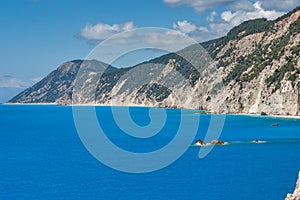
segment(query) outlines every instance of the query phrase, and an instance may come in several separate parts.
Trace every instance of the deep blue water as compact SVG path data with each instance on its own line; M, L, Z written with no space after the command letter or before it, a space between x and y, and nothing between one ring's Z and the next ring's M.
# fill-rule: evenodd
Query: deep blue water
M92 157L81 143L74 124L71 107L55 106L40 106L0 105L0 199L201 199L210 200L235 199L239 200L243 199L270 200L284 199L287 193L293 191L300 166L300 120L229 115L226 118L226 122L220 139L228 142L240 141L245 143L215 147L210 154L203 159L199 159L198 155L200 147L190 147L183 156L171 165L161 170L143 174L132 174L116 171L104 165ZM174 133L178 127L179 119L179 110L168 110L168 122L162 132L148 140L132 138L122 133L110 117L110 107L97 107L97 117L102 120L102 126L109 131L108 137L122 148L132 151L141 152L153 151L160 148L173 139ZM148 114L148 108L130 108L132 117L138 125L147 125L150 121ZM199 131L195 139L203 139L210 120L210 115L201 115ZM254 144L245 142L257 139L268 141L264 144ZM272 127L272 123L279 123L280 127ZM186 111L186 115L195 115L190 111Z

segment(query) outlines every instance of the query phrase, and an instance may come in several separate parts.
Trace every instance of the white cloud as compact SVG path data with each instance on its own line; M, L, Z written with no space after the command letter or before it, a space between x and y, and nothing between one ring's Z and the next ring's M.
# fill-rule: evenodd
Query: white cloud
M172 25L174 26L173 27L174 29L179 31L183 33L189 33L195 31L197 29L196 25L192 23L187 21L188 20L185 20L181 21L177 21L177 23Z
M162 0L167 4L172 6L176 6L185 5L191 7L196 11L199 12L214 10L216 6L222 6L226 8L228 8L234 11L250 11L252 8L253 0L199 0ZM295 7L300 5L300 0L259 0L262 4L262 8L268 10L285 11L289 11ZM257 0L253 2L258 2Z
M186 20L182 20L184 21L177 21L177 23L173 24L173 29L187 35L188 36L199 42L201 42L216 38L217 36L217 35L211 32L210 32L208 28L203 26L198 26L193 23ZM213 20L215 14L211 14L213 15L209 17L212 21Z
M211 21L215 21L214 20L217 15L218 14L214 11L212 12L211 13L208 17L207 15L207 20L211 22Z
M31 79L29 80L24 80L8 75L1 75L0 73L0 103L6 102L25 89L33 85L36 81L36 78L35 81Z
M221 16L221 17L224 21L229 22L236 16L236 13L232 13L231 11L226 11L222 13Z
M236 0L162 0L167 4L173 6L175 6L186 5L195 9L195 11L200 12L202 12L213 9L215 6L222 5L224 6L232 4L236 2Z
M296 7L300 5L300 0L279 0L260 0L261 4L263 8L269 10L286 11L290 11Z
M180 2L182 0L164 0L165 3L171 4L175 4Z
M155 31L151 31L145 34L143 38L144 42L150 45L159 46L160 46L165 49L177 49L177 50L181 49L179 48L184 46L184 47L188 46L186 44L192 45L191 44L188 38L187 38L182 34L177 31L169 30L161 31L157 31L153 30Z
M215 34L210 38L214 38L216 36L222 36L226 35L229 30L245 21L258 18L266 18L269 20L273 20L300 5L300 0L235 0L175 0L162 0L167 4L173 6L186 6L191 7L197 12L211 11L211 14L206 18L209 23L210 30L208 29L210 34ZM185 32L177 27L174 27L178 30L182 32L187 33L190 35L195 35L195 31ZM215 10L217 8L226 8L223 12L218 14ZM202 28L201 31L205 31Z
M205 26L200 26L198 29L199 31L204 32L209 32L208 28L204 27Z
M251 0L238 0L234 2L233 3L228 5L227 8L234 11L252 11L253 9L253 1Z
M178 31L168 29L160 28L138 28L131 32L131 36L126 38L125 41L123 34L127 34L127 32L119 34L115 36L101 42L99 46L94 49L87 59L96 59L106 63L114 64L119 58L123 57L121 62L117 66L123 66L124 59L127 66L132 66L137 63L129 57L126 58L127 54L133 52L142 51L146 49L154 51L159 50L159 53L156 55L162 55L162 51L167 52L176 52L190 45L195 44L195 40L193 40L182 33ZM149 58L146 52L142 56L144 60L149 60L153 58L151 54Z
M36 78L31 78L30 81L35 83L43 79L43 77L34 77Z
M13 77L6 75L0 77L0 87L4 87L9 88L11 87L18 88L26 87L27 84L23 81Z
M151 31L146 34L138 34L134 31L132 31L138 27L135 27L133 22L129 22L122 24L114 24L112 25L103 23L99 23L95 25L87 25L82 29L80 33L82 37L88 40L102 41L102 46L111 46L125 44L134 43L135 41L138 43L145 43L150 45L159 43L163 45L163 46L172 45L181 41L183 36L175 32L177 31L191 37L197 41L201 42L207 40L217 37L213 34L208 34L209 31L207 27L202 26L198 26L195 24L186 20L180 20L173 24L173 30L169 30L153 32ZM118 33L122 33L118 35L111 40L105 40L108 38ZM124 31L129 31L127 32L124 33Z
M118 33L125 31L130 31L134 29L135 27L133 22L127 22L123 24L115 24L111 25L102 23L99 23L95 25L88 24L82 29L80 33L81 35L82 36L87 39L98 40L102 40L106 39L111 36Z
M260 2L255 2L252 6L253 9L249 11L239 11L233 12L228 10L221 13L220 19L210 18L212 17L209 18L210 26L213 32L221 36L226 34L229 30L245 21L258 18L267 18L268 20L272 20L284 14L286 12L281 12L273 10L267 10L263 9Z
M12 76L8 75L0 75L0 88L25 88L29 87L38 81L36 78L35 78L28 80L22 80ZM40 78L39 79L40 81Z
M187 35L199 42L201 42L221 37L227 34L229 30L245 21L257 18L265 18L272 20L284 14L286 12L278 11L274 9L266 9L262 6L270 6L267 0L256 1L252 3L248 0L213 0L207 1L197 0L164 0L164 2L170 5L188 5L193 7L198 11L202 11L218 5L225 5L228 9L219 14L215 11L212 11L210 15L206 19L209 23L208 27L200 26L193 22L186 20L179 20L173 24L173 29ZM86 25L81 31L81 36L88 40L105 41L101 44L108 46L111 46L121 44L138 43L155 44L155 45L159 43L164 46L171 45L178 42L178 35L175 34L169 31L150 32L145 35L141 34L136 34L133 30L136 28L133 22L127 22L123 24L111 24L99 23L95 25ZM125 34L123 33L112 40L108 40L106 43L105 39L123 31L129 31ZM286 0L285 2L289 5L293 5L300 0ZM275 0L270 0L274 4Z

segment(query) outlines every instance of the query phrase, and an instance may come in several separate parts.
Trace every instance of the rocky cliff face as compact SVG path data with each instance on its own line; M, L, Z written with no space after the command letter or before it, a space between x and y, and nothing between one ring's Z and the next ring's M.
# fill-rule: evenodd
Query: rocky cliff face
M300 200L300 173L299 171L299 176L297 181L295 189L293 194L288 194L286 198L284 199L287 200Z
M219 73L224 75L224 82L227 93L225 97L227 107L229 112L254 113L259 113L264 112L270 114L293 115L299 115L299 111L300 93L299 95L300 61L299 57L300 53L300 11L299 8L292 12L274 21L268 21L261 19L249 21L234 29L229 33L227 37L213 43L214 48L209 45L215 55L215 63L219 68Z
M95 103L107 105L138 105L191 108L196 109L202 108L214 112L245 113L264 113L277 115L300 115L300 7L274 21L268 21L264 19L258 19L245 22L231 30L226 37L201 44L208 52L212 59L210 60L202 56L204 52L197 52L194 45L179 52L166 55L127 69L120 69L109 67L103 63L95 61L73 61L65 63L40 82L12 99L11 103L17 102L21 103L54 102L62 104L81 103Z
M111 71L118 69L111 67L101 62L94 60L89 61L77 60L68 62L64 63L46 77L36 84L29 88L25 90L10 100L9 102L16 103L49 103L70 104L73 102L71 101L75 82L79 69L82 67L96 68L100 70L104 70Z

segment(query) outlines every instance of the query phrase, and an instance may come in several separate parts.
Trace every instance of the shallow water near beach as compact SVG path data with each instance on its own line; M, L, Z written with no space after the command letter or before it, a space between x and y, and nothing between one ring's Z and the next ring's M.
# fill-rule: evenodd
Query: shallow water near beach
M132 174L116 171L102 164L90 155L80 140L75 127L72 114L72 107L68 106L42 105L0 105L0 199L7 199L203 199L208 200L221 199L242 199L271 200L284 199L287 193L293 191L300 166L300 120L269 117L227 115L224 127L220 140L228 142L226 146L217 146L202 160L198 156L200 148L206 148L191 145L181 158L169 166L158 171L142 174ZM161 148L173 139L180 122L180 110L167 110L167 120L165 126L159 134L149 139L143 139L133 138L123 133L117 126L112 117L110 107L96 107L97 115L100 123L106 131L107 137L121 148L138 153L153 151ZM130 111L132 118L138 125L145 126L151 122L148 114L149 108L131 107ZM201 115L198 132L195 139L203 139L206 133L211 115ZM182 111L185 116L194 116L196 111ZM256 139L267 142L258 144L252 143ZM279 127L272 127L273 123L278 123Z

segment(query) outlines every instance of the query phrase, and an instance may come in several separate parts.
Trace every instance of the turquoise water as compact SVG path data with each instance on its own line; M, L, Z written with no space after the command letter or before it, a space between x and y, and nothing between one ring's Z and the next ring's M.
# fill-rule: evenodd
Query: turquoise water
M300 166L300 121L293 119L283 119L267 117L256 117L228 115L220 139L230 143L226 146L216 146L208 156L203 159L199 159L198 155L200 147L189 147L182 157L171 165L161 170L144 174L132 174L116 171L104 165L92 157L85 148L79 139L72 116L72 108L60 106L40 106L0 105L0 199L203 199L207 200L216 199L242 199L271 200L284 199L287 193L293 191ZM97 107L97 114L104 128L110 131L108 137L122 148L137 152L146 152L155 150L160 148L173 139L180 120L178 110L167 110L168 122L160 134L148 140L133 138L122 133L116 126L111 117L110 107ZM148 114L148 108L130 108L132 117L138 125L147 125L150 121ZM195 139L203 139L210 120L210 115L201 115L199 130ZM268 141L264 144L255 144L248 142L256 139ZM272 123L279 123L280 127L272 127ZM193 115L192 111L186 111L186 115Z

